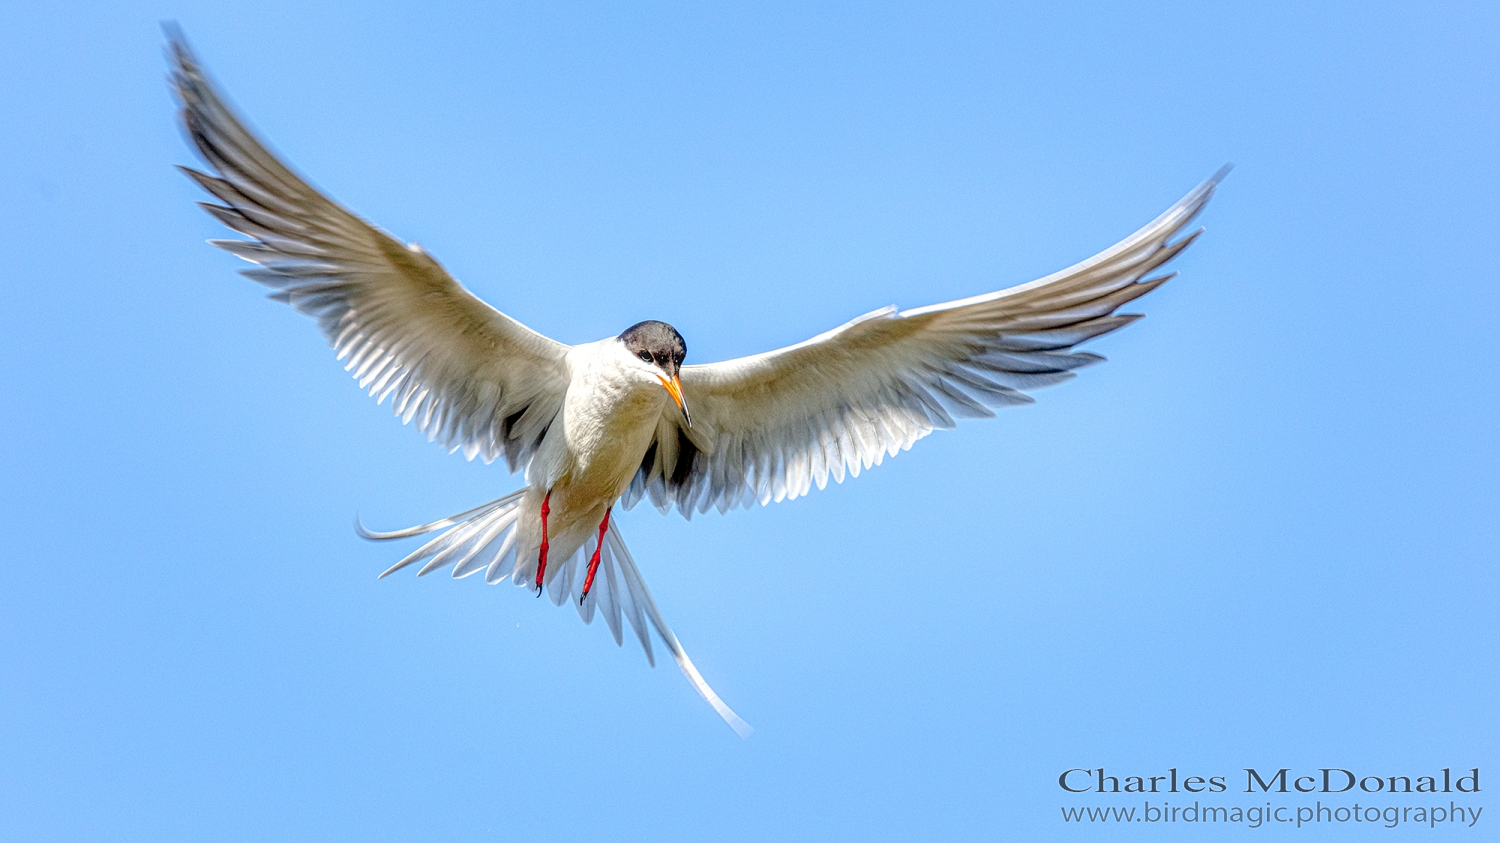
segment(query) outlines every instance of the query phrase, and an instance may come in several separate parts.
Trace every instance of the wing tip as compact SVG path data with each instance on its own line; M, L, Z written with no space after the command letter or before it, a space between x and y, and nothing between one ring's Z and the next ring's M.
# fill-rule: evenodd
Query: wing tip
M203 76L196 56L182 27L174 18L158 21L166 41L164 49L171 67L170 81L174 90L181 94L182 86L189 76Z
M181 53L191 54L186 35L180 23L176 19L168 18L158 22L163 34L167 41L167 46L172 50L174 54Z

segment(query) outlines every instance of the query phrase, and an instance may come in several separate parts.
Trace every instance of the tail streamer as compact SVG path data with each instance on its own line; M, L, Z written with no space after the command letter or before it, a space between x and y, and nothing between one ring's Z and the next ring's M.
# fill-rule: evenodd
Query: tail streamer
M628 622L652 667L656 664L649 634L653 628L690 684L743 740L755 730L726 705L704 679L659 611L621 535L617 518L610 520L601 545L592 539L565 560L549 559L544 588L554 604L574 603L583 622L590 625L596 612L602 615L617 645L623 645L623 628ZM420 562L418 577L452 566L454 578L463 578L484 571L486 583L497 584L507 579L520 586L532 587L527 574L534 571L525 549L516 546L525 488L473 509L426 524L389 532L371 531L356 519L356 533L372 541L389 541L442 532L379 574L381 578ZM586 597L581 593L590 559L597 552L600 568Z

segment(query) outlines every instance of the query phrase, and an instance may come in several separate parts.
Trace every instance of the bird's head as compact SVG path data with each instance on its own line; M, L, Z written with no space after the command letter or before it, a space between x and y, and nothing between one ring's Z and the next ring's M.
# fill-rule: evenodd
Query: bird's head
M685 342L679 332L669 324L660 321L648 320L633 325L620 334L618 338L630 356L650 368L650 374L656 377L683 412L690 427L691 416L685 401L679 376L680 369L686 354Z

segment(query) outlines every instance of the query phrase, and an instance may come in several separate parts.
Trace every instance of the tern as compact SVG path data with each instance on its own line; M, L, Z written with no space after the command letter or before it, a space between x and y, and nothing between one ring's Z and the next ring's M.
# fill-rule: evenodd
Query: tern
M994 408L1031 403L1028 391L1066 380L1103 357L1074 348L1141 318L1117 309L1157 288L1176 273L1154 274L1202 232L1181 234L1208 202L1226 167L1139 231L1091 258L1044 278L971 298L907 310L886 306L794 346L720 363L686 365L686 340L671 324L647 320L597 342L568 346L533 331L474 296L417 244L405 244L359 217L310 185L268 149L225 102L178 31L169 30L170 80L186 135L211 172L179 168L217 201L199 203L225 226L251 239L208 242L258 266L242 274L273 289L272 297L311 317L363 390L448 449L524 471L524 488L458 515L396 532L357 531L367 539L384 540L439 533L379 576L421 563L418 576L451 567L455 579L481 573L490 584L508 581L575 606L585 623L602 614L618 646L627 622L654 666L650 633L653 628L693 686L742 738L752 731L708 686L659 612L611 514L647 498L660 510L691 514L793 499L879 464L936 430L954 428L956 417L990 417Z

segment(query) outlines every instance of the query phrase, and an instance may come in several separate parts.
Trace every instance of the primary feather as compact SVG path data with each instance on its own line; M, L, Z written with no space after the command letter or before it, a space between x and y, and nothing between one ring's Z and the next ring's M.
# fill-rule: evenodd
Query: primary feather
M681 378L695 415L691 428L676 414L666 413L624 501L630 506L646 495L664 512L674 506L683 514L795 498L866 469L905 449L934 430L955 427L955 417L991 417L991 408L1030 403L1029 391L1074 377L1076 370L1104 359L1073 347L1142 318L1115 310L1161 286L1171 274L1148 277L1193 241L1197 231L1174 241L1210 200L1222 170L1135 234L1079 264L1036 281L957 301L900 311L894 305L874 311L833 330L791 347L719 363L683 366Z
M184 41L172 40L173 85L182 105L181 117L186 133L216 175L181 169L222 204L199 203L224 225L256 240L210 242L260 267L243 274L277 291L272 296L313 317L357 382L381 402L390 399L394 413L445 446L490 461L503 455L512 470L524 467L560 408L569 380L563 360L569 347L540 335L483 302L451 277L434 258L415 245L404 245L323 195L279 161L242 123L213 88Z

